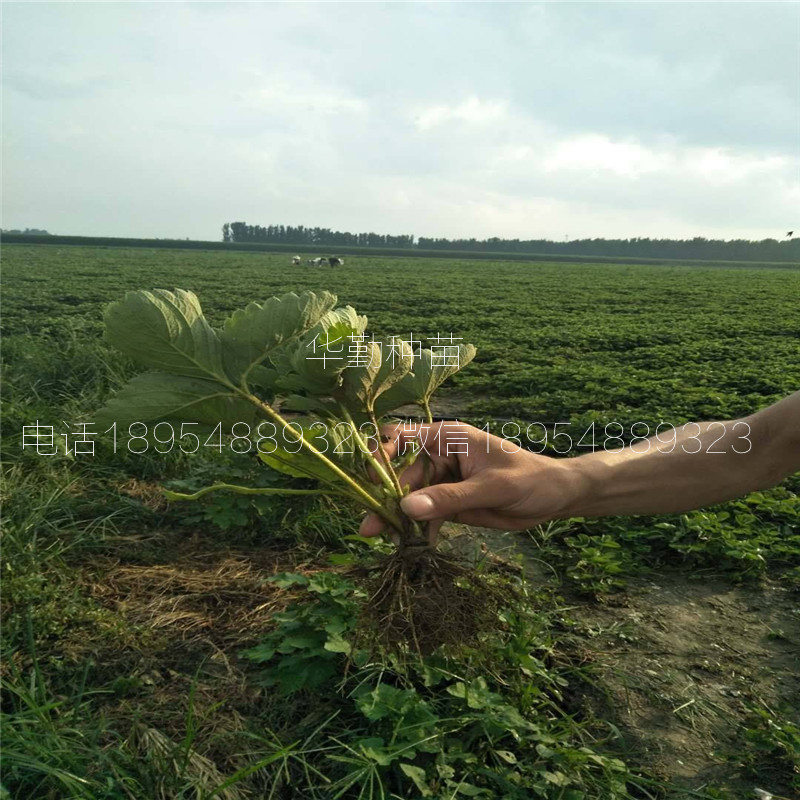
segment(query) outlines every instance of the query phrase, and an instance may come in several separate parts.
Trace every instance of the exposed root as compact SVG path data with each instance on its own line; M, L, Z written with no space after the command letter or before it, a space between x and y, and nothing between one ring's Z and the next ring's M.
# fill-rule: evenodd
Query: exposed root
M443 553L428 546L397 551L380 564L378 574L371 570L366 585L369 596L365 609L365 627L372 637L384 648L395 651L411 648L421 656L429 654L439 646L474 644L482 634L496 627L498 610L508 603L508 586L501 588L492 579L477 571L474 565L452 554Z

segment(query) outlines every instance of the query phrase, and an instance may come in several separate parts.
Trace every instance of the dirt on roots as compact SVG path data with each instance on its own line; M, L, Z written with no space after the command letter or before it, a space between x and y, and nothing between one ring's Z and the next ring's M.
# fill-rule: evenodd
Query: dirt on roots
M500 587L490 574L498 569L478 571L475 564L454 553L446 553L427 546L396 552L386 558L377 569L372 569L364 582L369 598L364 610L365 630L372 633L380 646L393 652L410 647L421 656L428 655L440 646L462 646L476 643L484 633L496 629L498 610L509 601L509 586Z

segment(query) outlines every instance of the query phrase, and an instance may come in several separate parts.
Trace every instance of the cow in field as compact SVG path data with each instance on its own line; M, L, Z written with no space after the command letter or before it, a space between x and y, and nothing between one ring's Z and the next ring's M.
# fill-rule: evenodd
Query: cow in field
M337 257L331 257L326 259L331 267L340 266L344 265L344 259Z
M302 260L300 256L294 256L292 259L292 265L296 266L301 264Z

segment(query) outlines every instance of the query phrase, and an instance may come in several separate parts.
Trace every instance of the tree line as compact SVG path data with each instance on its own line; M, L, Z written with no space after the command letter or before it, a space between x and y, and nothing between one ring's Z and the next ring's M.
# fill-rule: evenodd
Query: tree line
M328 228L297 226L271 225L267 226L249 225L243 221L223 224L223 242L241 243L246 242L261 242L279 244L314 245L328 245L340 247L412 247L414 243L414 235L394 235L370 233L355 233L335 231Z
M51 235L47 230L35 228L30 228L26 227L24 230L18 229L0 229L0 234L25 235L32 235L47 236Z
M249 225L243 221L223 224L223 241L232 243L255 242L301 245L319 245L341 247L391 247L426 250L445 250L483 252L524 253L567 256L572 255L635 258L787 262L800 261L800 237L754 241L745 239L723 240L695 237L691 239L654 239L643 237L623 239L592 238L560 242L542 239L504 239L497 237L485 239L456 239L421 237L415 239L414 235L396 235L334 231L329 228L275 225L264 226Z

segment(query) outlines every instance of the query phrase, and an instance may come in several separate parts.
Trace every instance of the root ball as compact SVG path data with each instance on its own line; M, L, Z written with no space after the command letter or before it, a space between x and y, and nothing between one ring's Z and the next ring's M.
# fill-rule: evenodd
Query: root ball
M508 602L507 590L502 591L494 581L477 571L474 565L458 557L425 547L395 552L381 564L377 575L372 570L366 586L369 598L365 611L367 626L382 647L396 651L409 647L423 657L442 645L462 646L476 643L482 634L495 629L497 625L497 611Z

